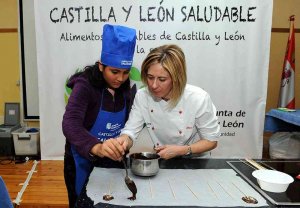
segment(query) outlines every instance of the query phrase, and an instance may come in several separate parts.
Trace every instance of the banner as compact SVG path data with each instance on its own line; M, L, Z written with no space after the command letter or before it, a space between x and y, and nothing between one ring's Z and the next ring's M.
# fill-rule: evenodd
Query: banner
M118 0L102 1L92 0L88 1L76 0L71 1L61 0L35 0L35 9L39 94L40 116L41 146L42 159L63 159L65 139L62 133L61 123L65 108L65 82L75 71L95 63L100 58L102 28L105 23L125 25L137 29L137 41L134 59L135 76L131 77L131 81L141 86L139 75L141 63L151 49L164 44L176 44L182 48L186 56L188 75L188 83L199 86L209 93L217 109L217 113L221 127L221 137L217 148L211 152L215 158L234 158L239 157L262 158L263 131L266 101L272 13L273 0L205 0L201 1L189 0L155 0L151 1L135 0L122 1ZM148 139L142 136L139 141Z
M291 109L295 109L294 81L295 79L295 42L294 21L294 15L290 17L290 31L286 49L281 80L280 92L278 106L279 107Z

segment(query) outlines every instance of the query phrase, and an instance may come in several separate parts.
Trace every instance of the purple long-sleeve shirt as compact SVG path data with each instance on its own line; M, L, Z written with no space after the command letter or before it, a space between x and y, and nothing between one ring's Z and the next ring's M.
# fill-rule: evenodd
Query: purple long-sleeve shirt
M123 92L116 90L114 97L109 93L105 86L98 88L91 85L87 77L82 74L78 76L73 76L68 83L68 87L72 88L72 92L69 98L63 118L62 126L63 132L66 138L66 144L65 148L66 154L70 154L70 144L74 145L79 154L88 159L91 159L89 152L93 146L99 142L99 140L89 132L93 126L96 120L101 104L103 109L110 112L117 112L123 109L125 104ZM132 97L130 95L130 100L126 102L127 111L126 112L127 116L125 117L128 118L128 114L131 107L132 100L134 96L134 92ZM103 100L102 97L102 92L103 94Z

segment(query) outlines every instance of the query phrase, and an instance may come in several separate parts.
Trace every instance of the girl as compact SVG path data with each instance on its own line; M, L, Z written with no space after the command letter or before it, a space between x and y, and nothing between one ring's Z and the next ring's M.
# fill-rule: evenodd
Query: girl
M127 119L135 93L135 88L130 89L129 74L132 63L135 48L136 38L136 32L134 29L122 26L105 24L103 28L102 49L100 61L91 66L87 66L83 72L77 73L71 77L67 85L73 90L67 104L62 124L63 132L66 138L64 162L64 176L69 198L69 208L74 207L78 198L82 191L95 164L105 167L117 167L121 165L120 161L125 153L126 147L130 145L131 141L125 138L117 140L113 139L119 135Z

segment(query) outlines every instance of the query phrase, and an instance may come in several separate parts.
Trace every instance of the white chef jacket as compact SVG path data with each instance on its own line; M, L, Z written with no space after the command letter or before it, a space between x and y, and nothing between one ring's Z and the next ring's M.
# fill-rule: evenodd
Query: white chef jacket
M178 103L174 108L170 109L168 105L168 102L162 99L153 97L147 87L139 89L135 97L134 102L129 117L129 118L120 134L125 134L129 136L134 140L136 140L145 123L152 141L156 145L165 145L170 144L185 145L194 143L200 139L205 139L213 141L216 141L219 136L220 127L218 123L218 119L216 115L216 109L210 98L209 94L202 89L198 87L190 85L186 85L184 92Z

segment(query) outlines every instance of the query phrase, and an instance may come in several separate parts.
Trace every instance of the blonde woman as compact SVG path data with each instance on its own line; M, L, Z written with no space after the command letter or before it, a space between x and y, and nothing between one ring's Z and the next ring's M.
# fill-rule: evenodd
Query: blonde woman
M198 87L186 84L187 80L185 56L181 48L176 45L163 45L150 51L145 60L143 61L141 70L142 80L146 87L141 89L137 92L131 112L119 139L124 142L124 136L129 142L127 144L131 147L133 142L138 136L145 124L157 152L162 158L167 159L180 156L191 156L204 157L209 155L209 151L216 148L219 135L220 128L216 114L216 109L208 93Z

